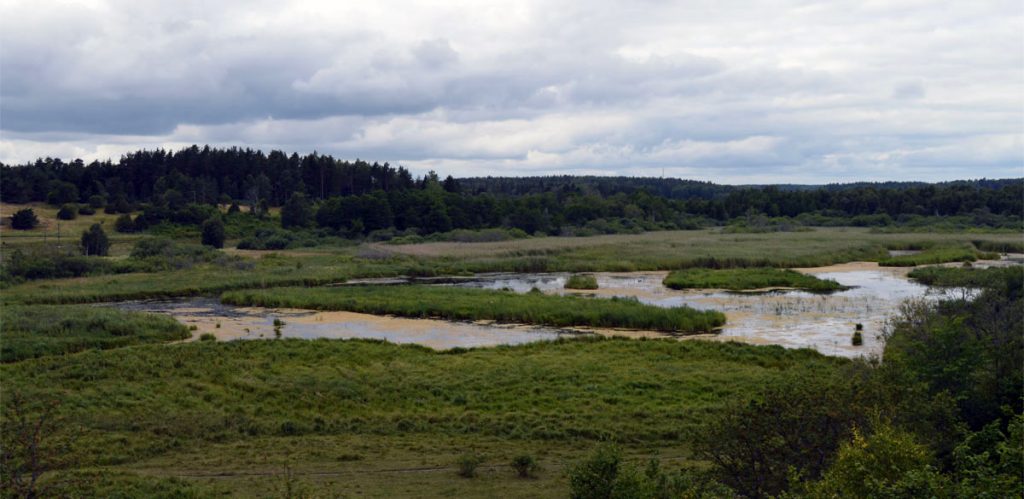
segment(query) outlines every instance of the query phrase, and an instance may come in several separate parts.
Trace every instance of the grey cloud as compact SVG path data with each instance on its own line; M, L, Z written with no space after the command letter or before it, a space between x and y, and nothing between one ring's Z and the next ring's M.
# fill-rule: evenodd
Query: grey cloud
M23 1L0 5L0 161L23 161L46 147L98 155L143 145L205 142L328 152L439 168L487 168L503 171L566 171L635 172L664 167L699 176L782 175L928 175L924 165L931 161L942 176L1019 168L1024 154L1019 76L1024 60L1008 46L1018 43L1022 12L1013 2L935 6L847 1L810 5L798 1L764 2L699 1L677 2L519 2L431 6L395 0L378 4L345 4L304 0L293 2L98 2L99 7L50 10Z

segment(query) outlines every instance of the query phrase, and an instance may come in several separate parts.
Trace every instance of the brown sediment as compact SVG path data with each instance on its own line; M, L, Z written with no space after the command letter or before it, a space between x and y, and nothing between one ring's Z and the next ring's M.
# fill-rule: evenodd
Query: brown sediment
M876 262L846 262L848 263L837 264L828 266L804 268L793 268L792 270L806 274L831 273L847 272L870 271L882 271L898 275L905 276L911 269L907 267L891 267L881 266Z

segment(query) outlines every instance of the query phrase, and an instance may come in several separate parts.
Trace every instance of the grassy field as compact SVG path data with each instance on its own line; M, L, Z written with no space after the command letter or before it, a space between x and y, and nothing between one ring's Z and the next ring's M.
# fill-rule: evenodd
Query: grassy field
M242 496L281 497L270 490L286 481L289 467L300 485L319 489L324 497L340 494L447 496L565 497L566 485L562 467L579 459L605 438L619 441L636 457L660 455L675 464L688 455L685 432L723 409L732 400L747 398L764 386L791 376L823 375L847 363L809 351L724 343L581 339L446 353L369 341L246 341L143 346L30 360L0 366L8 403L13 392L38 403L57 399L63 430L78 435L68 456L77 468L137 474L145 483L177 475L200 487L227 488ZM535 480L516 479L507 463L520 452L536 456L544 469ZM480 478L465 479L455 476L457 456L473 452L484 456Z
M189 332L186 327L169 317L88 306L2 306L0 310L0 327L2 334L0 345L0 361L9 362L50 355L64 355L88 349L107 349L152 342L163 342L188 338Z
M331 247L273 252L231 252L252 258L253 268L239 269L202 265L165 272L37 281L10 287L1 298L6 303L78 303L218 293L226 290L295 285L314 285L361 277L463 275L481 272L499 272L672 270L696 267L806 267L860 260L875 261L889 257L886 248L904 248L928 245L963 245L978 242L979 234L877 234L861 229L823 229L810 232L762 234L724 234L717 231L678 231L583 238L535 238L495 243L436 243L409 245L366 244L359 246ZM1018 234L985 234L987 245L1018 243Z
M627 299L548 295L536 292L523 294L513 292L449 287L411 285L407 286L347 286L324 288L278 288L271 290L252 290L228 292L222 295L222 301L232 305L334 310L418 318L437 318L466 321L490 320L500 322L562 327L576 326L652 330L671 332L709 332L725 323L725 315L712 311L700 311L687 307L664 308Z
M0 236L3 240L3 250L21 249L27 251L46 249L53 249L59 246L66 248L77 248L82 234L93 224L99 224L103 227L111 242L110 252L111 256L123 256L129 253L134 242L147 236L136 234L121 234L114 231L115 220L121 215L104 213L103 208L97 209L94 215L79 215L73 220L57 220L56 215L59 208L44 203L16 204L0 202ZM41 223L32 230L15 230L10 227L10 216L15 212L25 208L31 208Z
M834 280L825 280L790 270L770 268L708 269L692 268L671 272L664 280L664 285L673 289L715 289L738 290L753 290L775 288L795 288L818 292L827 292L845 289Z

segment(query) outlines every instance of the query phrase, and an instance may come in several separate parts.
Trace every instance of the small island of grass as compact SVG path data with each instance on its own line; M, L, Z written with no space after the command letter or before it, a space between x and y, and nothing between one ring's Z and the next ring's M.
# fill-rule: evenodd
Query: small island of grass
M417 318L434 318L475 321L482 320L556 327L595 327L652 330L676 333L698 333L711 332L725 323L725 315L716 311L701 311L688 307L660 307L641 303L634 299L612 299L554 295L436 286L411 285L407 286L362 286L319 288L276 288L272 290L253 290L226 292L221 296L222 302L235 305L333 310Z
M574 274L569 277L566 282L564 287L565 289L584 290L591 290L598 289L598 284L596 279L593 275Z
M793 288L817 292L828 292L847 289L834 280L822 279L787 269L767 268L744 268L722 269L691 268L671 272L662 283L672 289L722 289L736 291L765 289L770 288Z

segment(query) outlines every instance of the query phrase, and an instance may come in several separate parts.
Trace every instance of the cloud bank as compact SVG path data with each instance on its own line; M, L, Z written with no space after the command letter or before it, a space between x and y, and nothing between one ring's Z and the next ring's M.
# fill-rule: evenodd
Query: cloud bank
M431 169L458 176L559 174L662 175L734 183L911 180L1024 176L1024 5L1019 2L857 1L561 1L340 2L318 1L1 1L0 10L0 162L17 163L43 156L106 159L139 148L176 148L194 143L322 153L402 164L418 173Z

